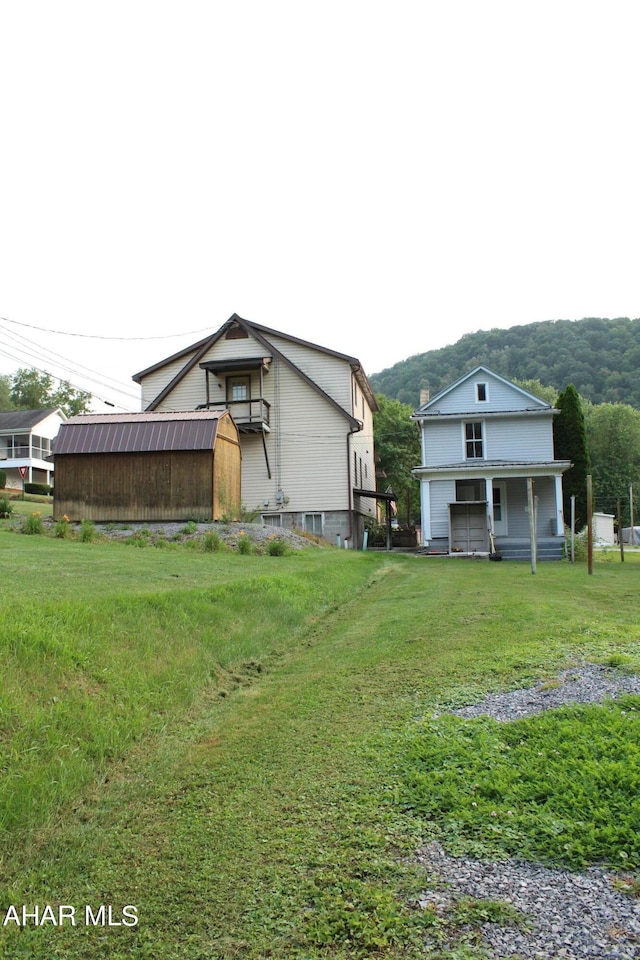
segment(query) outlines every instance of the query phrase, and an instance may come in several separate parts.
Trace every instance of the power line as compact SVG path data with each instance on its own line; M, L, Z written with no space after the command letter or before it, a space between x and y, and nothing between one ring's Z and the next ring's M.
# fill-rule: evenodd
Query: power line
M136 341L164 340L179 337L190 336L207 331L210 331L210 327L201 328L197 330L189 331L183 331L175 334L139 337L120 337L55 330L26 323L0 316L0 320L23 327L57 335L69 336L83 338L125 342Z
M28 351L28 365L32 357L54 365L58 368L79 377L86 379L106 388L138 399L138 394L133 392L130 385L111 377L107 374L91 369L76 361L71 361L67 358L39 344L20 334L7 330L0 325L0 331L13 343L9 344L15 350ZM102 377L112 383L105 383Z

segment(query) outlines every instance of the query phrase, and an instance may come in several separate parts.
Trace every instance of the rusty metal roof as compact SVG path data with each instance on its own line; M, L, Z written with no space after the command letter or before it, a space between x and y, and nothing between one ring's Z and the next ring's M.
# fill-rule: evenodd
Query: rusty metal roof
M229 415L227 411L190 411L177 413L136 413L93 415L82 415L74 417L61 426L53 445L53 455L101 453L131 453L164 451L213 450L220 418Z

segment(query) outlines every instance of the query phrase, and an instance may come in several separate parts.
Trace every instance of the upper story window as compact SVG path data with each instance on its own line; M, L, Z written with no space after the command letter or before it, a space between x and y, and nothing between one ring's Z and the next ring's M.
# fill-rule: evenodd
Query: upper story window
M469 422L465 424L465 453L466 459L483 459L484 455L483 436L482 422Z
M487 384L484 382L477 382L476 385L476 396L477 402L486 402L488 398Z
M241 402L249 399L250 378L246 376L240 377L228 378L227 385L228 399L233 402Z

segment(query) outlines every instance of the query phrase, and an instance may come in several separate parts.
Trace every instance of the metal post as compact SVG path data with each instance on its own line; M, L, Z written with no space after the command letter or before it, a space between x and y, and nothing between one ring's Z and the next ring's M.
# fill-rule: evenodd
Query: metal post
M571 562L574 563L575 561L575 523L576 503L576 499L575 495L571 495L570 502L571 500Z
M536 574L536 560L537 562L536 545L535 518L535 508L533 492L533 478L527 478L527 491L529 518L530 546L531 564L531 570L532 574Z
M593 511L592 490L592 476L588 474L586 478L587 486L587 541L588 563L588 572L590 576L593 572L593 519L592 515Z
M621 503L619 500L617 504L618 526L618 531L620 552L620 556L621 562L624 562L624 549L622 531L622 524Z
M630 508L630 545L635 545L634 517L633 492L633 488L631 484L629 488Z

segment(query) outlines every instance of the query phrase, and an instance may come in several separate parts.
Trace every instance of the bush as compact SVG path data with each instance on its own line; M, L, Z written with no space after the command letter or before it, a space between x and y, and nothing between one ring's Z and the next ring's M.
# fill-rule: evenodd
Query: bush
M69 517L65 515L55 523L54 530L54 537L64 539L70 538L72 532Z
M237 545L239 553L245 555L251 554L253 552L253 548L251 540L241 531L238 537Z
M31 482L26 482L24 485L24 489L26 493L47 496L51 495L53 487L48 484L35 483Z
M8 497L4 496L5 497L0 498L0 518L6 519L10 517L13 511L13 506L10 501Z
M84 518L81 522L79 534L79 539L83 542L93 542L97 537L97 531L94 522Z
M205 533L201 539L203 552L219 552L224 549L224 544L217 532L212 531Z
M28 535L40 535L44 533L43 519L41 513L37 511L27 516L24 525L23 532Z
M267 554L271 556L286 556L290 551L289 546L285 540L280 538L269 539L267 546Z

